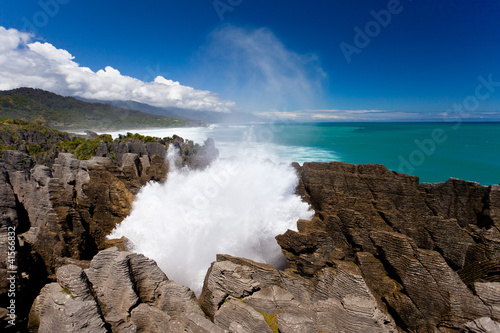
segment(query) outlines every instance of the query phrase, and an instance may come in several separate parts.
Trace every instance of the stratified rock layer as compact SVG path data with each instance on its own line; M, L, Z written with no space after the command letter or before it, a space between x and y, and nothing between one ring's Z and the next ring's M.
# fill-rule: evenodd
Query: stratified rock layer
M330 267L338 267L338 261L354 263L359 269L363 278L383 312L390 313L401 329L414 332L452 331L462 329L466 323L485 317L490 317L498 321L498 287L496 283L500 280L500 213L500 186L494 185L487 187L471 182L453 179L437 184L419 184L418 178L393 172L380 165L352 165L338 162L328 163L306 163L301 167L297 165L300 181L297 191L317 211L313 221L298 221L299 232L289 231L277 238L293 270L300 275L314 278Z
M300 181L297 191L310 204L316 213L312 221L298 221L298 232L289 230L284 234L276 237L291 267L283 271L244 259L221 255L208 271L200 301L203 310L217 324L231 331L263 331L254 312L259 313L280 332L459 332L496 332L498 326L500 298L499 288L500 248L499 228L500 186L482 186L476 183L453 179L441 184L419 184L418 178L393 172L380 165L353 165L336 162L332 163L305 163L303 167L296 165Z
M9 228L15 228L18 235L16 247L19 299L29 305L36 294L29 317L29 326L32 331L49 332L312 332L500 332L500 185L482 186L476 183L453 179L437 184L419 184L418 178L393 172L380 165L352 165L344 163L306 163L301 167L295 164L299 177L297 192L317 212L311 221L298 220L298 231L289 230L277 238L290 267L281 271L269 265L221 254L208 270L199 300L191 290L168 279L153 261L141 255L108 247L114 244L125 250L126 240L105 241L105 236L129 213L134 196L146 181L164 179L169 167L163 156L150 154L156 147L129 146L120 151L120 165L105 157L95 157L87 161L79 161L69 154L60 154L51 166L35 165L29 156L17 151L4 151L0 166L0 246L5 246ZM191 154L179 156L179 162L201 167L208 163L213 141L197 162ZM8 261L0 261L0 278L6 283ZM0 284L0 296L4 302L8 286ZM7 318L5 310L0 309L2 318Z
M119 251L116 247L102 251L91 260L90 267L84 270L76 265L66 265L57 270L57 282L46 285L34 302L30 313L29 330L41 332L87 332L189 332L191 327L197 327L191 332L218 332L210 329L216 326L204 316L192 291L169 280L153 261L139 254ZM165 306L166 299L178 306ZM165 292L164 285L168 285Z
M336 267L324 267L313 277L303 277L290 270L279 271L270 265L260 264L247 259L233 257L226 255L219 255L207 274L203 291L200 297L200 303L203 309L216 324L229 331L254 332L291 332L397 332L397 327L393 319L381 309L365 282L358 267L353 262L338 262Z
M111 246L118 246L122 249L126 249L126 240L108 242L105 237L130 213L135 194L149 181L165 181L170 164L166 159L168 147L157 142L143 142L131 140L108 145L102 143L95 156L88 160L77 160L73 154L61 153L47 165L36 164L32 157L20 151L8 150L0 152L0 251L7 255L9 231L14 232L14 248L10 267L5 254L0 257L0 330L6 329L7 318L2 315L10 301L8 291L10 274L14 274L16 282L16 320L21 327L32 302L45 283L55 281L57 268L67 264L73 264L86 269L91 260L99 251ZM207 140L204 146L194 146L192 142L176 137L170 145L178 149L173 163L198 168L206 167L218 154L212 140ZM105 157L112 154L115 158ZM10 327L14 332L16 327Z

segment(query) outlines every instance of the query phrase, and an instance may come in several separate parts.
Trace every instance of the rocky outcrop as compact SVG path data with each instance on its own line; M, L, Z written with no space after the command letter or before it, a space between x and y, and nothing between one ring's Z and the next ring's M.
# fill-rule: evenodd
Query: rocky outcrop
M290 270L279 271L270 265L256 263L250 260L223 255L219 255L207 274L200 302L203 309L215 323L225 329L235 332L323 332L397 332L396 322L378 306L376 299L366 284L357 266L353 263L338 261L336 267L325 267L312 278L303 277Z
M62 266L57 271L57 282L46 285L35 300L29 318L29 329L40 332L182 332L223 332L205 317L194 296L193 292L168 280L167 276L158 268L155 262L141 255L129 252L121 252L116 247L102 251L92 259L89 268L83 269L75 265Z
M11 298L7 297L9 271L16 275L17 288L17 318L22 323L33 300L47 282L55 281L56 269L67 264L74 264L85 269L98 251L115 244L125 250L126 240L122 240L121 244L106 241L106 237L130 212L135 195L148 181L165 181L170 165L166 158L168 147L157 142L146 143L137 141L128 141L117 144L115 158L95 156L87 160L77 160L73 154L61 153L47 166L34 162L31 156L19 151L9 150L0 152L0 250L7 254L9 230L12 234L15 250L11 260L13 264L8 270L8 259L5 255L0 258L0 309L6 307ZM208 140L205 146L195 146L192 142L176 137L171 144L178 149L174 163L195 168L205 167L218 153L212 140ZM108 150L101 155L112 154Z
M288 231L277 239L294 272L314 280L326 269L337 267L339 261L356 265L381 310L390 315L401 329L412 332L457 331L483 317L500 320L497 310L500 261L499 200L500 186L494 185L487 187L471 182L454 179L438 184L419 184L418 178L393 172L380 165L352 165L338 162L328 163L306 163L301 167L296 165L301 180L297 190L316 212L313 221L298 221L298 232Z
M31 309L29 320L29 330L41 332L67 331L88 332L254 332L348 332L396 332L396 326L392 318L379 309L375 299L364 282L360 272L353 263L340 263L337 268L326 268L314 279L304 278L290 271L279 271L272 266L226 255L220 255L209 271L199 305L192 291L171 281L157 266L155 262L141 255L111 248L102 251L92 259L89 268L83 269L75 265L66 265L57 269L57 282L46 285L36 299ZM205 316L202 307L209 316Z
M105 237L129 212L134 196L147 181L164 179L170 165L165 160L165 152L153 153L158 145L148 146L124 145L115 149L119 163L106 156L110 146L102 147L101 155L86 161L78 160L69 154L59 154L50 167L34 163L30 156L17 151L5 151L0 162L0 236L7 240L9 227L16 229L16 266L19 295L29 305L36 296L29 315L29 326L33 331L199 332L498 332L500 327L500 185L485 186L455 179L440 184L420 184L418 178L397 173L378 165L352 165L338 162L295 165L299 176L297 191L316 212L312 221L298 220L298 231L290 230L276 237L290 266L282 271L269 265L221 254L208 270L199 300L191 290L168 279L153 261L141 255L126 251L126 240L105 241ZM211 140L200 151L188 142L175 139L180 149L176 162L201 168L208 163L215 150ZM9 261L1 259L0 276L6 282ZM0 285L2 295L4 302L8 285ZM7 319L6 309L0 310L0 315ZM116 243L120 248L106 248Z
M141 255L112 248L101 251L91 262L89 268L83 269L75 265L66 265L57 270L57 282L45 286L31 308L29 330L43 332L59 331L106 332L283 332L411 332L415 330L401 328L375 296L356 263L347 261L335 261L335 267L324 267L312 277L300 275L290 269L279 271L272 266L226 255L219 255L207 274L199 305L192 291L171 281L157 266L155 262ZM461 332L497 332L500 325L488 316L482 316L461 324ZM497 285L488 283L477 287L482 295L491 295L484 305L498 305L495 296ZM430 332L450 332L458 330L443 327L426 330ZM472 306L457 300L456 306ZM386 275L379 278L391 281ZM486 292L491 287L495 292Z
M482 317L471 322L466 323L463 328L462 332L467 333L499 333L500 331L500 323L496 322L495 322L490 318L486 317Z

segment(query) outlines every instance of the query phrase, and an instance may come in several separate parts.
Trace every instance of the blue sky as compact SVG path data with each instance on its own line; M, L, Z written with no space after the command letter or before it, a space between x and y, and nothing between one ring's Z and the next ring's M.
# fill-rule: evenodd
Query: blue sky
M318 115L315 119L334 120L356 120L367 114L374 119L438 119L455 105L476 98L480 102L464 111L469 118L500 119L500 86L483 99L475 97L479 76L500 83L500 1L419 1L415 0L365 1L342 0L284 1L241 0L167 1L43 0L39 1L3 0L0 15L0 26L33 33L27 43L41 43L29 50L46 56L55 54L55 49L69 52L71 61L96 73L110 66L124 76L148 82L159 76L179 84L171 95L177 104L162 104L150 95L150 100L161 106L176 106L225 111L232 110L285 114L301 119L310 115ZM68 90L60 85L54 85L55 92L83 96L100 96L104 100L125 94L96 94L83 91L82 85ZM33 79L17 82L15 78L0 88L45 81ZM155 89L154 85L145 84L140 89ZM365 34L356 41L357 30ZM32 62L38 63L33 55L27 55ZM126 86L139 84L124 80ZM134 95L130 99L145 101ZM346 49L354 52L346 57ZM50 50L45 42L56 48Z

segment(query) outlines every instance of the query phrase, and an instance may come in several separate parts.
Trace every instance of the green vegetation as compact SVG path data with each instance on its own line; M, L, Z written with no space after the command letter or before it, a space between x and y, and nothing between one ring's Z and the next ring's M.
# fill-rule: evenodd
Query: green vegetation
M143 112L116 107L108 104L83 102L72 97L64 97L40 89L20 88L15 90L5 91L0 91L0 117L19 119L59 129L115 129L157 127L171 127L198 126L205 124L201 121L195 121L148 114Z
M149 136L145 136L137 133L133 134L134 133L127 132L125 136L121 135L119 135L119 138L124 140L126 141L133 140L137 140L145 142L155 142L157 138L156 138Z
M146 136L136 133L127 132L125 136L120 134L119 133L117 141L123 141L127 142L131 140L134 140L143 142L147 143L152 142L158 142L162 144L167 146L177 138L179 139L181 138L175 135L172 137L174 138L166 137L162 139L156 137Z
M75 137L70 140L66 140L62 141L58 144L57 149L62 152L73 153L77 158L82 160L89 159L94 156L97 151L99 147L99 141L96 139L87 139L80 137Z
M26 129L39 131L44 135L48 134L61 133L58 131L50 128L43 124L37 121L28 122L21 119L14 119L10 118L0 117L0 129L8 132L15 137L18 136L16 130L21 129Z
M258 311L264 318L264 319L274 333L279 333L278 323L278 319L277 317L280 312L279 312L268 314L264 312L260 311ZM244 304L247 304L243 301L244 297L237 298L231 297L227 297L224 301L224 303L228 303L232 300L235 300Z
M4 150L15 150L15 148L13 146L9 145L5 145L1 143L0 144L0 152Z
M99 151L100 145L106 144L105 155L116 160L117 157L114 151L120 142L139 141L147 143L151 143L155 142L167 146L174 141L172 138L159 138L130 133L130 132L125 135L120 135L117 139L113 139L111 135L107 134L98 135L94 134L93 138L70 134L53 129L36 122L28 122L17 119L4 119L0 118L0 152L4 150L20 150L26 152L37 162L46 162L55 159L58 153L73 153L77 159L84 160L89 159ZM193 150L198 149L198 145L194 145Z
M228 303L232 300L235 300L244 304L247 304L243 301L244 297L242 297L236 298L232 296L229 296L225 298L224 303Z
M279 333L278 325L278 321L277 316L279 313L280 312L269 314L259 311L258 312L262 314L266 322L270 327L274 333Z
M93 155L94 157L99 148L100 143L106 144L109 152L109 157L116 159L116 154L111 151L111 144L114 143L127 142L131 140L139 141L147 143L157 142L168 147L169 142L159 138L148 136L144 136L137 133L133 134L129 132L125 135L120 135L117 139L113 140L112 136L108 134L103 134L91 139L80 137L74 137L69 140L64 140L59 143L57 147L60 152L65 152L74 154L77 159L84 160L90 159Z
M66 294L71 295L69 296L73 299L75 299L75 298L74 294L73 296L70 290L66 288L61 288L61 291Z
M96 153L99 148L99 141L95 139L88 139L83 141L72 151L67 151L73 153L76 157L77 158L81 160L85 160L90 159L93 155L94 157Z
M15 150L24 145L28 153L31 155L37 156L47 150L46 147L61 141L69 139L69 135L47 127L37 122L28 122L17 119L8 119L0 118L0 151L7 150Z

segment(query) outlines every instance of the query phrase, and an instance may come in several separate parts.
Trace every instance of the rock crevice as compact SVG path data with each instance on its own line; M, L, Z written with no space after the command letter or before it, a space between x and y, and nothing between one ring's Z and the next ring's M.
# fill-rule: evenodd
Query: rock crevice
M208 270L199 300L191 290L168 279L168 272L162 272L153 260L126 250L126 240L106 241L105 236L129 214L135 194L147 181L163 181L170 167L162 152L156 153L157 145L120 145L119 163L108 157L96 157L83 161L63 152L48 166L34 163L30 156L18 151L4 151L0 164L0 245L5 248L8 228L17 228L16 247L19 299L32 307L24 310L26 319L29 311L29 327L40 332L71 331L94 332L488 332L498 332L500 317L500 185L482 186L476 183L453 179L437 184L420 184L418 178L390 171L380 165L352 165L340 162L295 164L299 179L297 192L316 211L312 221L298 220L297 231L289 230L276 237L290 266L286 270L221 253ZM202 168L209 161L214 142L208 142L196 163L189 144L183 147L180 140L178 145L189 154L178 157L178 162ZM0 264L0 300L5 301L7 263L4 259ZM108 145L102 145L102 155L109 154Z

